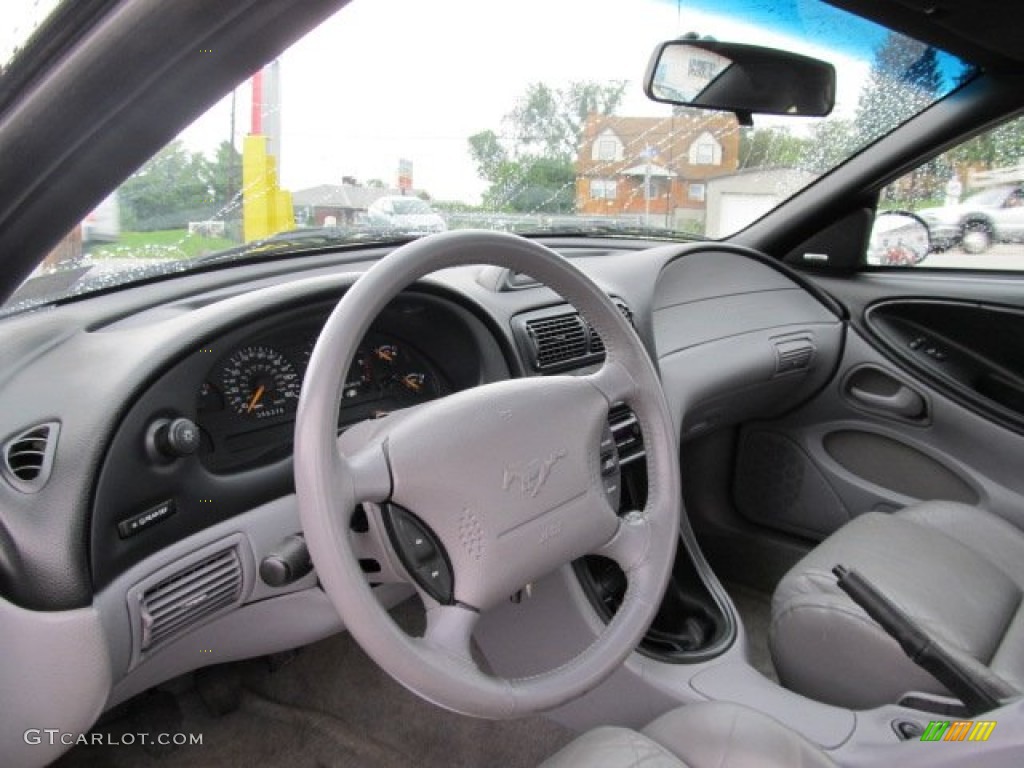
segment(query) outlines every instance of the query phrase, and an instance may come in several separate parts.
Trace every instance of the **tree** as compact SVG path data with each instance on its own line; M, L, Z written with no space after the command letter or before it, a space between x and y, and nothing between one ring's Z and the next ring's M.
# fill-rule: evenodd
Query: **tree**
M242 156L229 141L223 141L216 149L212 162L208 163L207 171L209 184L213 191L214 204L218 211L231 211L241 206L241 188Z
M768 168L792 168L799 167L808 147L808 140L793 136L787 127L766 127L764 128L745 128L741 130L739 152L739 169Z
M878 50L871 68L869 79L862 92L858 105L855 126L858 143L862 145L874 140L915 114L936 99L942 83L935 49L896 33L890 33Z
M550 158L574 160L589 114L612 115L622 101L626 85L626 81L616 81L608 85L574 81L565 89L554 89L543 83L531 83L506 120L513 130L517 149Z
M852 121L841 119L822 120L815 124L806 145L801 164L802 168L814 173L824 173L832 169L852 154L856 148L856 131Z
M977 136L953 149L949 154L951 162L958 167L987 170L1017 164L1024 158L1024 119L1018 118Z
M854 123L855 146L862 146L873 141L913 116L936 100L942 87L943 82L934 48L896 33L889 33L876 53L867 82L861 94ZM943 160L937 159L920 167L909 174L899 193L909 200L926 199L936 194L939 187L947 181L951 169Z
M476 164L478 173L481 177L494 183L497 177L501 175L503 165L509 162L508 152L502 145L493 130L485 130L469 137L470 152Z
M575 192L575 158L588 115L594 114L611 115L621 102L627 83L617 82L607 85L590 82L572 82L565 88L553 88L543 83L531 83L504 119L505 139L493 130L483 130L468 138L469 150L481 177L490 183L484 197L485 204L489 209L525 212L569 212L573 211Z
M240 190L241 156L228 142L223 142L215 151L213 160L207 159L202 153L188 151L181 140L174 140L124 182L119 191L123 223L125 230L148 230L184 228L190 220L205 220L220 216L239 204L237 198Z

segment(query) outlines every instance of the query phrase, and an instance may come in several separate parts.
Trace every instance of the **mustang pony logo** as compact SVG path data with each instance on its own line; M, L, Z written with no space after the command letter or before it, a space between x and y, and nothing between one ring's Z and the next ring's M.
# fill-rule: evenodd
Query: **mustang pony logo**
M502 487L506 492L518 481L523 496L535 497L550 476L554 465L567 454L565 450L558 450L553 452L546 459L535 459L528 462L514 464L505 468Z

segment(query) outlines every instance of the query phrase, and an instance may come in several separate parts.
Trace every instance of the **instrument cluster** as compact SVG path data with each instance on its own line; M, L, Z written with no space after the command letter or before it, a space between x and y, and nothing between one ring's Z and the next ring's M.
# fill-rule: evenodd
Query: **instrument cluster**
M295 414L305 373L321 326L307 326L263 334L231 349L217 361L200 387L197 402L197 419L201 434L200 458L210 471L223 471L246 468L284 458L291 453ZM386 332L371 331L359 346L344 385L338 425L339 431L354 423L439 397L451 391L436 367L416 346Z

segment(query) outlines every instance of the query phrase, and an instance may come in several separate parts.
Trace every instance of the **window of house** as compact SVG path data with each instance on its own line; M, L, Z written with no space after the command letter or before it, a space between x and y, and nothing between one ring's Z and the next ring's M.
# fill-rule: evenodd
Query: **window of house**
M609 179L592 179L590 182L590 195L592 199L606 199L611 200L616 198L617 194L617 184L615 180Z
M880 266L916 266L932 268L1002 270L1024 270L1024 174L1024 118L1017 118L962 143L895 180L881 191L878 211L907 211L919 218L918 232L890 231L900 219L882 216L877 222L867 256L867 263ZM898 236L907 239L908 248L901 248Z
M688 199L695 201L704 201L706 194L706 185L702 183L691 183L688 187Z
M598 136L593 145L592 154L592 159L599 161L610 162L621 160L623 155L623 149L622 144L618 137L610 130L606 130Z
M722 150L721 146L710 133L704 131L691 145L689 151L689 162L693 165L720 165L722 162Z

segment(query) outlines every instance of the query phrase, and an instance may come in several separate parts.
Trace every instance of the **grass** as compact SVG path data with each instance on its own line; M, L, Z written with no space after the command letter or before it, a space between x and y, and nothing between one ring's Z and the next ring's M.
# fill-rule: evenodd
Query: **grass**
M90 255L95 259L128 258L141 259L189 259L235 246L237 243L225 237L191 235L184 229L144 232L122 232L117 242L100 245L90 250Z

